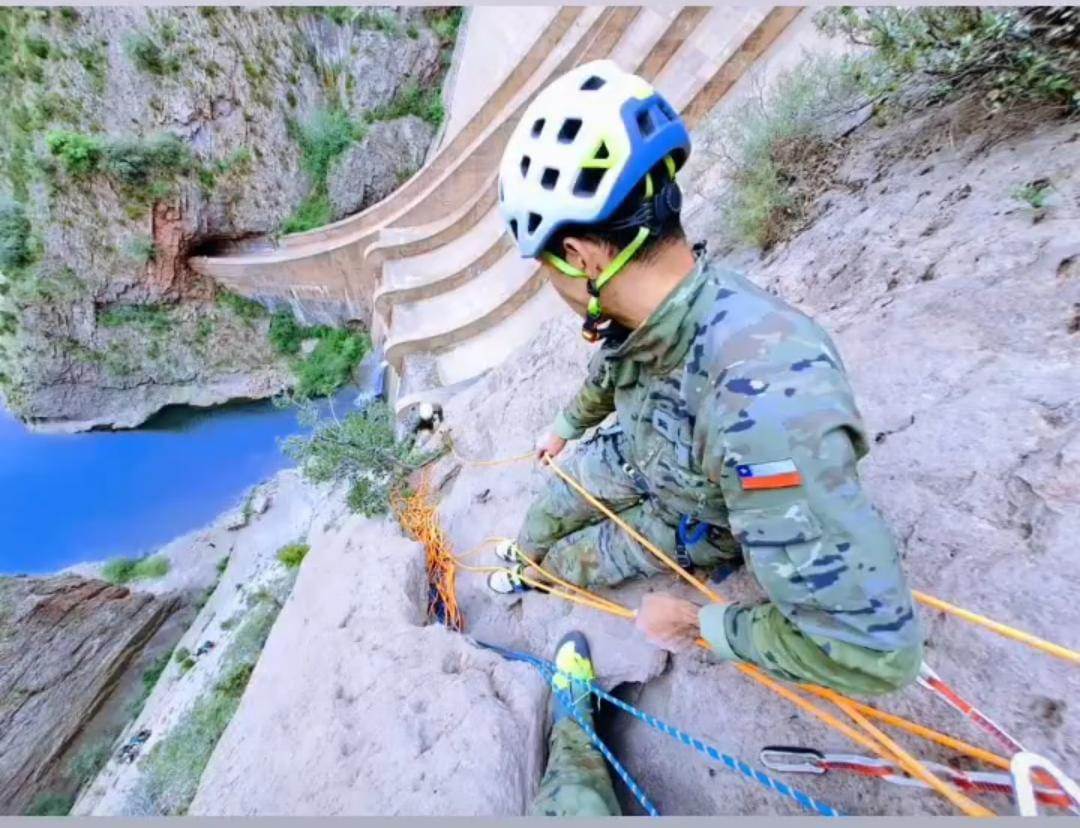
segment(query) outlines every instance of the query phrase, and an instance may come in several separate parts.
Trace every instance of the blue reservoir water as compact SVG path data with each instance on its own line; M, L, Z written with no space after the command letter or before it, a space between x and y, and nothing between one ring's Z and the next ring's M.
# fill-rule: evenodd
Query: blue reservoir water
M144 554L182 534L202 526L239 501L246 489L292 463L280 450L279 439L302 431L294 409L279 409L269 402L252 402L201 410L186 408L167 409L138 430L61 435L32 434L0 408L0 573L47 574L78 562ZM334 403L339 414L351 406L357 390L345 390Z

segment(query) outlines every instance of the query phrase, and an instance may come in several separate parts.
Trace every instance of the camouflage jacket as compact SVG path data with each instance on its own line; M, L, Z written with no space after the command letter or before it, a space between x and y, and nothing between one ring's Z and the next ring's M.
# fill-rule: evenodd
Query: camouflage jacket
M628 460L642 473L655 504L675 522L682 516L731 530L755 576L782 614L806 634L881 651L915 646L920 638L914 607L891 532L861 490L854 463L868 452L866 435L839 355L829 336L814 321L739 275L701 262L644 323L619 345L602 347L590 363L588 378L575 399L560 413L555 430L567 439L575 438L614 411L627 436Z

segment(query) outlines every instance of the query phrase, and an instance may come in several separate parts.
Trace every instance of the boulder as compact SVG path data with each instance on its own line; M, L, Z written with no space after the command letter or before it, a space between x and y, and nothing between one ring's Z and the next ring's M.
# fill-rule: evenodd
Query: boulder
M525 810L539 778L548 692L538 673L526 665L510 662L441 627L426 625L427 587L422 548L402 537L392 523L348 516L328 526L317 516L308 539L311 547L292 592L272 632L238 710L214 752L189 813L219 815L364 815L414 814L433 815L520 814Z
M328 179L328 191L331 208L335 219L354 213L388 196L397 186L420 168L434 134L433 126L420 118L412 115L375 123L360 142L353 145L332 163Z

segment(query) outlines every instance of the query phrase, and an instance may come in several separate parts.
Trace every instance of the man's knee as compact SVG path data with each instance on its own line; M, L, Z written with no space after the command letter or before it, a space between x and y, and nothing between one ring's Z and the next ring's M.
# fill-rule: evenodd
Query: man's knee
M881 652L867 659L863 671L881 684L878 694L894 692L912 684L918 676L923 657L923 648L921 641L907 647Z

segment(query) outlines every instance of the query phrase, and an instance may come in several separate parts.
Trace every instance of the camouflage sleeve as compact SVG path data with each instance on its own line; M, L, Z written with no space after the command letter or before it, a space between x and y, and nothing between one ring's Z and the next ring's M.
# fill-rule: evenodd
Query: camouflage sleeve
M600 423L614 410L614 389L610 379L605 357L602 351L595 354L589 364L587 377L582 387L574 398L558 415L553 429L557 435L568 440L579 438L587 429Z
M782 337L749 337L741 343L743 360L723 360L728 366L711 377L713 392L702 407L695 431L701 434L701 467L722 492L732 533L742 548L748 567L770 599L767 604L703 613L703 633L712 640L722 635L736 655L782 676L862 692L884 692L912 680L921 658L921 640L912 600L892 534L862 491L855 464L866 450L863 428L840 360L828 338L809 327Z

